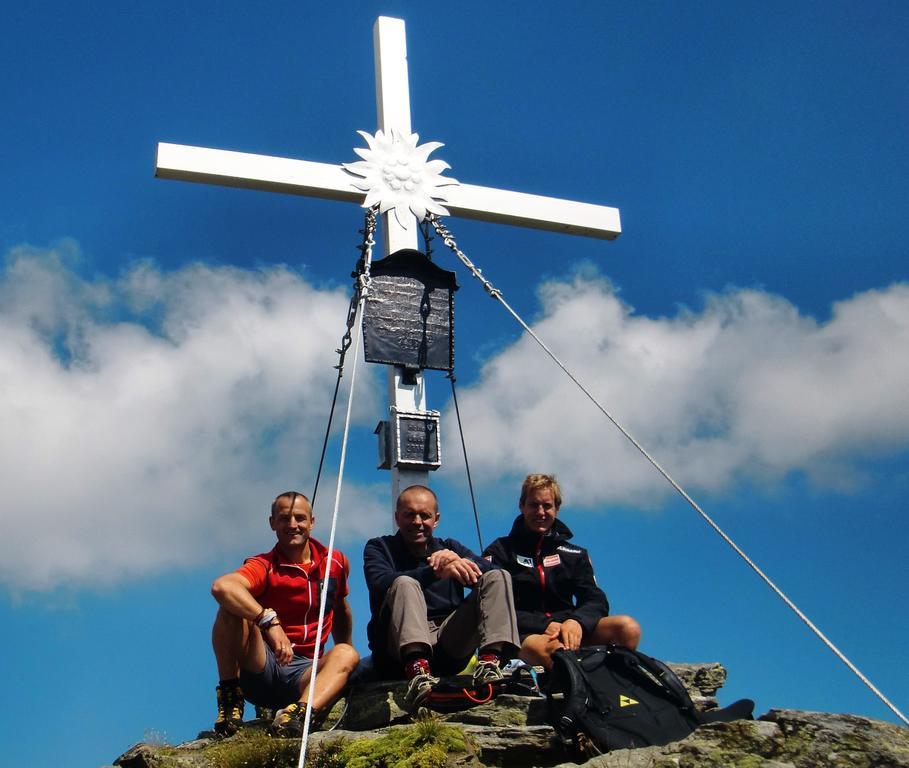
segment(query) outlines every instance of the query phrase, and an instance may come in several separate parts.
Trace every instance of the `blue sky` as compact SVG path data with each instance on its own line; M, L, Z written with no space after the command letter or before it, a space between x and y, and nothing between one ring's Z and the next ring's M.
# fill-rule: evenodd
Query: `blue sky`
M7 9L0 33L2 175L0 179L0 479L0 617L7 706L0 728L4 764L101 766L144 737L184 741L212 723L215 676L209 645L211 579L270 546L267 503L285 488L312 489L363 214L353 205L153 179L155 143L165 141L338 163L355 161L356 131L376 128L371 29L378 14L407 20L413 127L464 182L617 206L625 233L612 243L451 219L459 244L517 309L721 525L900 708L909 707L905 553L909 436L909 297L905 236L909 170L909 8L903 3L462 3L439 7L407 2L310 4L92 4L42 2ZM436 260L458 274L455 358L485 541L507 530L521 479L528 471L553 471L564 485L563 517L591 555L615 611L634 614L644 626L643 651L673 661L720 660L730 672L720 700L754 697L759 713L773 707L819 709L897 720L766 588L570 386L440 247ZM365 650L366 600L361 571L362 544L391 525L386 473L376 470L373 428L384 408L384 371L361 368L337 543L352 559L356 641ZM445 467L431 479L442 499L442 532L477 544L445 378L429 373L429 405L443 411ZM333 492L325 481L315 535L328 539ZM337 439L329 453L329 475L338 467Z

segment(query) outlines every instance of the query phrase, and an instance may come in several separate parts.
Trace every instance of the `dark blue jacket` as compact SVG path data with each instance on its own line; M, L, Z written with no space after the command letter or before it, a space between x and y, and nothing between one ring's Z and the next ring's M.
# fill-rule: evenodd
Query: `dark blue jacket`
M484 554L492 563L511 573L518 629L522 640L528 635L542 633L551 621L562 622L570 618L579 622L585 633L592 632L601 617L608 615L609 607L605 593L598 587L587 550L568 542L574 534L558 517L549 532L542 536L529 530L524 523L523 516L519 514L508 536L498 538L485 549Z
M385 654L385 631L379 620L379 613L386 595L394 580L400 576L410 576L422 585L427 607L427 619L440 622L456 609L464 600L464 586L454 579L438 579L424 557L418 558L409 552L402 537L399 533L373 538L366 543L364 550L364 574L369 593L371 616L367 629L370 649L376 654ZM433 538L428 542L428 553L448 548L460 556L473 560L484 573L496 567L478 556L456 540Z

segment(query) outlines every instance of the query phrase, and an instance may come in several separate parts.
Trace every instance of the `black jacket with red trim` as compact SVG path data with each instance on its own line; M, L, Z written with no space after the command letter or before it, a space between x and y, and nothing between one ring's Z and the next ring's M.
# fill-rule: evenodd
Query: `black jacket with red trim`
M558 517L549 532L542 536L527 529L522 515L518 515L509 534L494 541L484 551L484 557L511 574L516 609L517 623L522 640L529 634L542 633L551 621L561 622L572 618L580 623L585 633L592 632L600 618L608 615L609 607L606 595L597 585L587 550L568 542L574 534Z

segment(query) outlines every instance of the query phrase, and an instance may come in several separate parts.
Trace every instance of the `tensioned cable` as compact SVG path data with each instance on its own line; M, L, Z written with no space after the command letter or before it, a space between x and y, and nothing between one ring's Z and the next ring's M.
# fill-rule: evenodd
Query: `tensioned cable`
M484 549L475 494L473 486L467 451L455 386L456 380L453 368L447 375L451 383L452 396L457 418L459 434L465 463L465 467L469 490L478 538L479 551L482 555ZM429 218L425 218L420 223L419 227L423 239L426 258L432 261L432 248L431 244L432 238L430 231L431 222Z
M447 377L450 381L452 393L452 399L454 404L464 459L467 479L478 539L479 551L481 555L484 549L475 494L472 479L465 440L456 391L456 379L453 369L448 371ZM426 258L432 261L432 248L431 244L432 238L430 232L431 220L427 217L420 222L419 228L423 239Z
M351 298L349 306L345 332L342 338L340 347L336 351L340 357L336 368L338 372L321 452L320 459L311 500L311 507L314 508L323 467L336 405L343 373L346 354L351 344L351 332L355 321L357 302L357 292L355 291ZM376 213L375 208L368 208L365 215L364 228L360 231L363 236L363 242L357 247L361 251L361 256L357 271L351 275L356 276L364 265L367 251L371 252L376 225Z
M314 509L322 472L336 405L342 378L346 353L350 346L351 340L351 330L356 314L356 294L351 299L351 303L348 312L348 325L347 330L342 338L341 346L337 351L339 355L339 362L336 368L338 372L321 451L319 464L312 494L311 505Z
M322 635L324 618L334 547L334 543L345 462L351 410L355 388L360 335L359 320L362 315L362 305L365 297L360 298L357 314L358 321L353 349L355 357L351 375L351 383L343 432L337 484L330 536L326 558L327 563L325 576L322 588L313 662L311 669L307 704L298 763L298 768L302 768L305 762L306 747L312 715L312 701L314 694Z
M481 532L478 513L466 447L456 392L455 383L455 377L453 371L449 371L448 376L451 382L452 396L457 418L459 432L465 463L466 472L479 543L479 551L481 555L484 549Z
M321 594L313 661L311 668L307 703L298 762L298 768L303 768L305 762L306 750L312 715L312 707L323 629L324 618L334 549L334 543L344 472L351 414L357 373L363 309L368 292L370 279L369 274L373 241L371 234L367 237L367 247L364 251L361 270L357 278L357 293L358 297L354 328L353 353L353 364L342 438L335 498L329 541L326 556L327 564ZM371 208L373 222L375 215Z
M767 585L864 684L905 724L909 727L909 720L824 634L743 551L644 448L616 418L604 408L582 383L578 380L504 299L502 295L459 248L453 236L435 214L429 214L430 221L445 244L480 282L489 295L498 301L599 410L713 529L760 577Z

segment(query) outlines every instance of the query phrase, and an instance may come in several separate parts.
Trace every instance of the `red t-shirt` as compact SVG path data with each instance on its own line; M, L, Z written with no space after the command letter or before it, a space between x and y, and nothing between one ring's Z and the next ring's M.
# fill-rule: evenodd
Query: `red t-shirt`
M263 606L276 611L296 655L313 658L318 623L322 581L325 577L327 548L311 537L310 542L311 563L300 564L287 561L276 546L272 551L249 558L237 571L249 581L251 592ZM332 556L319 657L324 653L324 645L332 629L334 608L339 608L348 593L349 562L345 555L335 549Z

